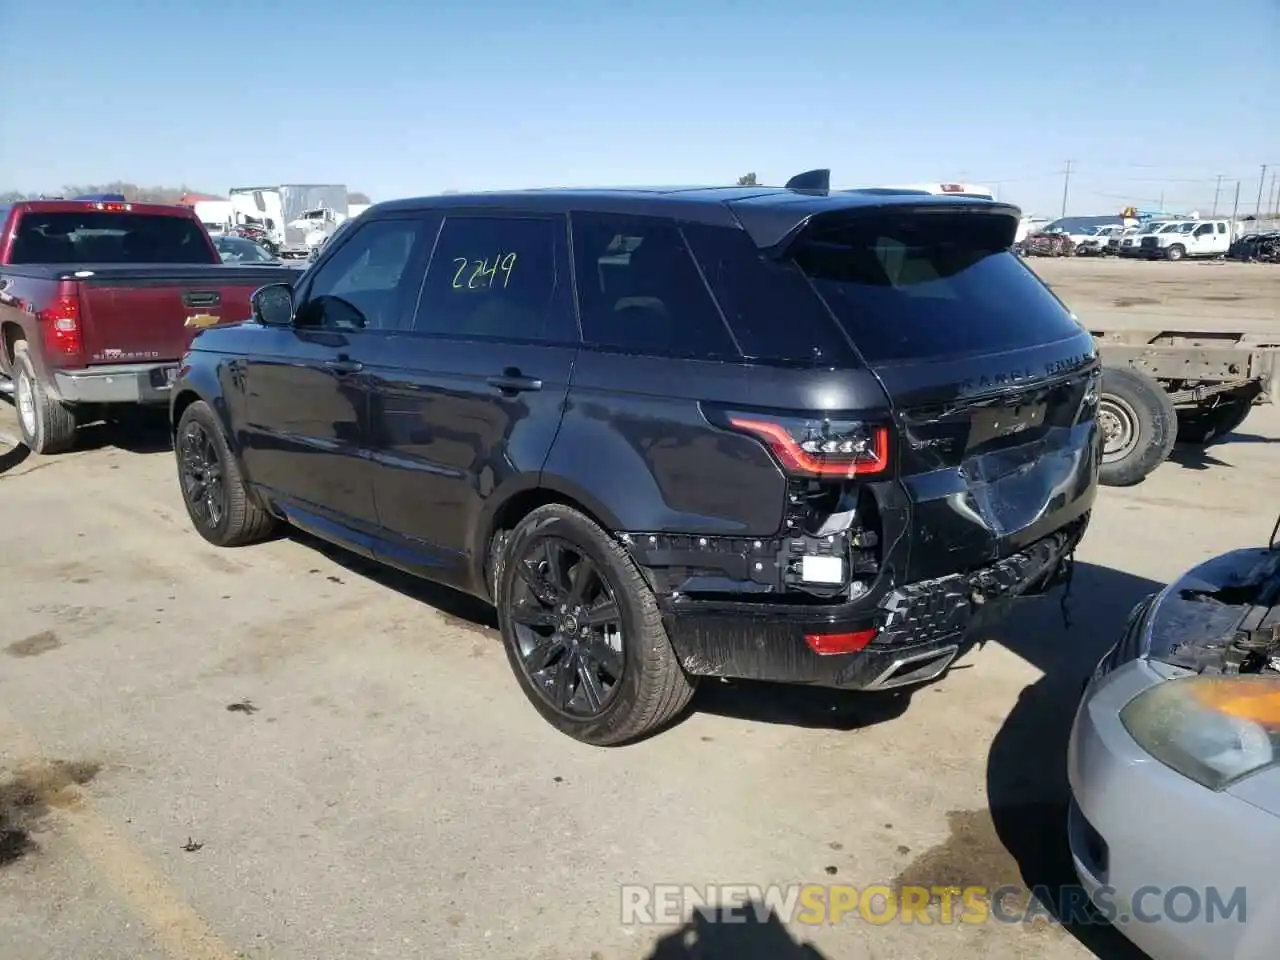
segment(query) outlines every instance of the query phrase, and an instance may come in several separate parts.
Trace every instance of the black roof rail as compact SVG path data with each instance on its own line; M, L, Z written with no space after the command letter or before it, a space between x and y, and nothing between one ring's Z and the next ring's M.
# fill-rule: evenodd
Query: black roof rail
M786 182L785 189L796 190L811 192L830 193L830 169L815 169L796 175Z

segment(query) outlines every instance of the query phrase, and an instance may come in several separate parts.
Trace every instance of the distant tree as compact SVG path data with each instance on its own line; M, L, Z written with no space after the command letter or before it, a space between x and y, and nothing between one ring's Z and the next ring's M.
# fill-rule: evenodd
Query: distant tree
M742 186L757 186L758 184L756 173L750 172L738 178L737 185Z
M349 204L369 204L372 202L369 196L365 193L358 191L349 191L347 197Z
M127 200L134 202L175 203L185 194L192 193L207 195L215 195L210 192L191 189L185 185L176 187L156 186L142 186L132 183L119 181L100 184L64 185L60 191L49 191L46 196L72 197L77 195L107 193L124 195ZM0 199L4 202L27 199L38 199L42 194L16 191L0 192Z

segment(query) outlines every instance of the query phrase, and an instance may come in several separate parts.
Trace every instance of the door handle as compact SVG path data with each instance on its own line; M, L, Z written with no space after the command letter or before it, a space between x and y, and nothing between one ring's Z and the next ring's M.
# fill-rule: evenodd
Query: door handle
M515 394L527 391L538 391L542 389L543 384L540 379L524 376L517 370L507 370L501 375L488 377L486 381L488 385L497 389L505 394Z
M339 375L348 375L360 372L364 368L361 362L345 358L339 358L332 360L328 360L323 363L326 368Z

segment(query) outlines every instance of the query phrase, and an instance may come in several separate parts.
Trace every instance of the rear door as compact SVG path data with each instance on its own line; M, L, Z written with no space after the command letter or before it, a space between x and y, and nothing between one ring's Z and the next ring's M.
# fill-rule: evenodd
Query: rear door
M402 335L379 342L365 365L371 391L370 410L372 454L378 465L374 486L378 515L384 528L383 559L405 567L433 567L433 575L467 588L464 560L476 547L490 497L511 481L535 483L561 421L579 337L573 310L565 217L485 213L449 213L440 227L411 328Z
M1097 361L1092 338L1039 279L1007 249L1013 225L982 213L957 211L851 220L815 233L795 252L795 259L881 381L891 401L899 436L899 475L912 503L914 536L907 580L922 579L980 565L1019 549L1089 511L1095 494L1099 447L1094 415Z

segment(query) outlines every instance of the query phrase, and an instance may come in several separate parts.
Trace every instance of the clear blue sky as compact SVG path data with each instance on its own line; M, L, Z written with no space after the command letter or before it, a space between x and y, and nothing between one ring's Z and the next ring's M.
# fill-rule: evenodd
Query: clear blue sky
M544 185L724 183L752 170L767 184L812 167L830 166L837 186L959 179L999 184L1000 195L1034 212L1058 212L1065 160L1073 159L1072 213L1111 212L1123 203L1209 206L1217 174L1227 175L1222 202L1229 210L1236 177L1243 178L1242 208L1253 210L1261 164L1280 165L1280 0L976 0L740 2L725 0L526 0L522 3L383 0L0 0L0 189L55 191L65 184L119 180L220 191L250 183L340 182L380 199L431 192Z

